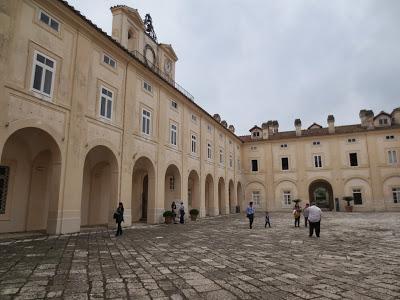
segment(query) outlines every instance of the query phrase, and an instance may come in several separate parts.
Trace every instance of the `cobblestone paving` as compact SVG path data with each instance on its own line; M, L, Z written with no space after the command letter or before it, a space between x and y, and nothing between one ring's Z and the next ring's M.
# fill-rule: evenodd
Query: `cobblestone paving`
M116 238L113 231L102 229L91 229L78 234L56 236L34 235L0 235L0 299L109 299L336 299L400 299L400 213L325 213L321 228L321 238L309 238L305 227L295 228L289 214L275 213L272 217L272 228L264 229L262 216L256 217L254 230L250 230L243 215L226 216L206 219L181 225L136 225L124 231L121 237Z

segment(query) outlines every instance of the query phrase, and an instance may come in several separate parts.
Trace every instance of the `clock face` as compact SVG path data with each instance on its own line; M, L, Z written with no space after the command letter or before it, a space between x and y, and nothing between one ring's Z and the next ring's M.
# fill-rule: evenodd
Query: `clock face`
M164 65L164 71L169 74L172 70L172 63L170 59L166 59Z

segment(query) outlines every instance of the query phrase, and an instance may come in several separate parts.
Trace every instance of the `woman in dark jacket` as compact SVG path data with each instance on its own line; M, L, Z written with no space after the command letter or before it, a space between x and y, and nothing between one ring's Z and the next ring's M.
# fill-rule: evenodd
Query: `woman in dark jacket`
M122 235L122 231L121 222L125 221L124 220L123 213L124 215L124 208L122 202L119 202L119 205L115 213L114 212L114 217L116 220L116 222L118 225L117 229L116 236L121 235Z

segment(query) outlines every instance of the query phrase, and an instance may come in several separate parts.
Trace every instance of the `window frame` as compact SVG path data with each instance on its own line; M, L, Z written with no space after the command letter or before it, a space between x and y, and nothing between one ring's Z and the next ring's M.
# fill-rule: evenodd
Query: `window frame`
M394 204L399 204L400 202L400 187L393 187L391 188L392 190L392 199Z
M178 145L178 124L174 122L171 122L169 128L170 128L169 133L169 141L171 146L177 147Z
M44 97L45 100L50 101L53 99L53 93L55 89L55 88L54 84L56 75L57 67L57 60L35 49L33 52L32 67L30 90L35 93L39 94ZM37 90L34 86L36 70L36 65L39 65L42 69L41 81L40 85L44 90L46 71L48 70L52 72L50 92L50 95L45 92L41 90ZM40 55L49 60L53 62L53 66L52 68L47 65L37 60L37 55Z
M171 100L170 107L175 110L178 110L178 105L177 101L173 100Z
M150 83L145 80L143 80L143 82L142 87L145 92L151 94L149 95L153 95L153 87ZM149 87L150 89L150 90L148 89ZM147 89L146 87L147 84Z
M252 201L255 208L256 206L256 208L261 206L261 192L258 190L253 190L251 196L252 194Z
M44 10L42 9L38 9L37 20L41 25L45 25L47 29L49 29L55 33L60 34L61 30L61 22L56 18L55 18L50 14ZM46 15L49 19L49 22L47 23L42 20L41 17L42 14ZM51 26L51 21L53 21L57 23L57 29Z
M251 172L259 172L258 159L251 159ZM256 168L256 170L254 170L254 165ZM255 161L255 165L254 163Z
M109 67L115 70L117 69L117 61L110 55L104 52L103 51L102 63L106 64ZM109 61L110 62L106 62L105 59L106 57ZM111 61L114 62L114 66L111 65Z
M220 148L219 153L219 163L222 165L224 165L224 152L222 148Z
M354 205L358 205L356 206L362 205L364 204L363 197L363 192L362 188L358 187L353 187L352 190L353 201ZM356 199L355 194L359 194L360 196L361 203L356 203Z
M398 163L397 150L398 149L388 149L387 152L387 157L388 157L387 161L389 165L396 165Z
M290 168L289 157L287 156L283 156L279 158L281 158L281 171L288 171ZM286 159L287 161L287 167L286 169L284 168L283 159Z
M358 152L349 152L348 154L349 162L349 166L352 167L359 167L358 156ZM355 165L354 163L353 165L354 161L352 161L352 155L354 155L355 153ZM354 156L353 157L354 159Z
M319 169L323 168L323 163L322 154L313 154L313 166L315 169ZM319 162L318 159L316 161L316 157L317 159L319 156Z
M0 204L3 203L3 205L0 205L0 216L4 217L5 216L7 215L8 210L7 201L7 197L9 193L9 190L11 178L11 167L7 165L0 165L0 169L5 169L4 174L3 176L0 172L0 180L3 180L4 184L2 191L1 189L2 193L0 195L0 199L3 200Z
M191 136L191 153L193 154L197 154L197 137L196 135L192 133Z
M212 160L212 146L211 142L208 142L207 145L207 158L208 160Z
M141 119L141 127L140 132L143 134L147 136L151 136L152 132L152 111L146 108L142 108ZM147 128L148 130L148 132L144 131L143 130ZM150 115L145 114L145 112L149 114Z
M290 207L292 204L292 195L291 190L284 190L282 191L283 203L284 207Z
M100 85L99 98L99 117L106 120L110 121L113 119L114 101L114 91L103 85ZM102 98L104 96L106 101L105 104L105 116L101 115L101 112ZM111 102L111 110L110 117L107 117L107 115L108 109L107 111L108 103L110 100ZM106 95L103 94L103 89L104 89L108 92L110 92L112 96L110 97L108 94Z

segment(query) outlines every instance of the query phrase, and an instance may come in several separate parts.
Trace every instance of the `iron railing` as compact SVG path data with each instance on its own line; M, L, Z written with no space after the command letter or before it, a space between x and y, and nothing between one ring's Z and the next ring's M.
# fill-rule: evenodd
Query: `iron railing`
M194 102L194 97L185 89L172 79L172 77L162 71L159 67L147 60L147 58L137 51L135 50L136 51L131 51L131 54L136 58L143 64L159 75L161 77L175 88L178 90L188 98Z

